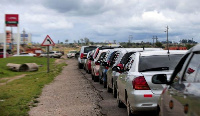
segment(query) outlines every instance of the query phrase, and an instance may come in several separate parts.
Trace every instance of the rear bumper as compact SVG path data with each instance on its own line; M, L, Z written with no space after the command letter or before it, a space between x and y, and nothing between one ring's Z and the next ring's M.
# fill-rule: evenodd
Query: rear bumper
M159 100L160 95L156 94L154 94L150 91L152 90L134 90L129 93L128 94L128 100L131 106L131 111L133 112L148 111L153 111L157 110L158 98Z

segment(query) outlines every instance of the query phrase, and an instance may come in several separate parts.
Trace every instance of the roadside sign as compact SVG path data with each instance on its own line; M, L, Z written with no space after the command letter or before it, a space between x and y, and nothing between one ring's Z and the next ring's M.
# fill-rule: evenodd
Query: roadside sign
M18 22L19 18L18 14L6 14L5 17L5 22L6 26L7 26L17 27L18 25L19 20Z
M55 44L52 39L51 39L49 35L48 34L41 45L42 46L54 46Z

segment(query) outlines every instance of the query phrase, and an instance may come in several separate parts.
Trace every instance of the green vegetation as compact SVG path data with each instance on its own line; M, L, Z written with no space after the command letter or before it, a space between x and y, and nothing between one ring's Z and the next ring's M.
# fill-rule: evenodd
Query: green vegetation
M4 77L8 77L12 78L12 76L20 75L24 73L28 75L24 77L13 81L8 83L5 85L1 85L0 88L0 116L13 116L17 115L24 116L28 115L28 110L29 112L30 107L35 107L39 101L37 101L37 99L41 93L44 86L45 85L51 82L61 71L63 66L67 65L63 63L61 64L56 64L54 63L55 59L50 59L50 73L47 73L46 68L46 58L28 57L11 57L4 59L0 59L0 72L4 72L0 74L0 78ZM17 64L26 63L36 63L39 65L44 65L41 67L39 67L39 71L35 72L14 72L9 70L6 66L7 63L19 63Z

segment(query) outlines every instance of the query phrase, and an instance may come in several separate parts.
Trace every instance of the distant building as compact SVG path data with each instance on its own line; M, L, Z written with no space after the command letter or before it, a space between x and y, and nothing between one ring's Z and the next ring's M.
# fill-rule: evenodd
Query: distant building
M11 34L11 31L6 31L6 41L8 45L10 43L17 44L17 35L19 34L15 33ZM30 44L32 41L32 35L29 33L24 33L26 34L20 33L20 44ZM0 33L0 43L3 44L4 40L3 41L4 37L4 33Z

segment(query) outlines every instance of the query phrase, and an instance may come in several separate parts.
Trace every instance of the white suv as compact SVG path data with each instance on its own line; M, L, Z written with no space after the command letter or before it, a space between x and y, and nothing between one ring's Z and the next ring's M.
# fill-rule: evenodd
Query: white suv
M78 62L79 68L80 69L82 69L84 65L84 63L85 63L87 58L87 54L88 52L93 50L97 48L96 46L82 46L80 52L78 59L79 64Z

